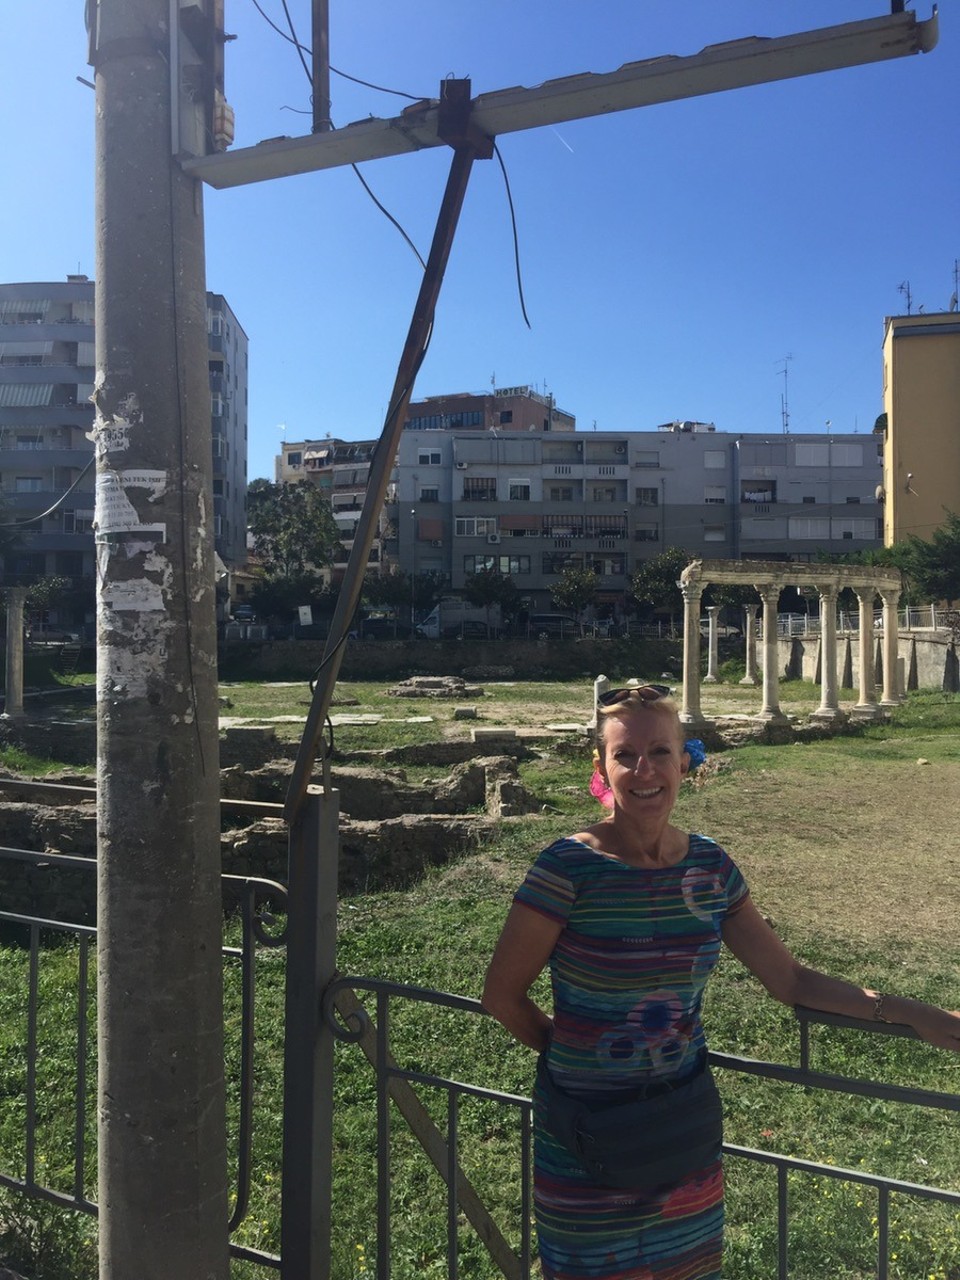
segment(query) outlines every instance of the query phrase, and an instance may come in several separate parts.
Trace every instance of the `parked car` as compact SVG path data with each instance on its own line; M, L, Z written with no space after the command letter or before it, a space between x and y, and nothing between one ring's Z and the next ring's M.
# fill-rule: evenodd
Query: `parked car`
M406 639L410 637L411 631L410 624L383 617L372 617L361 620L357 629L359 636L361 640L387 639Z
M257 621L256 613L252 605L246 604L238 604L233 607L232 612L232 620L236 622L245 623L252 623Z

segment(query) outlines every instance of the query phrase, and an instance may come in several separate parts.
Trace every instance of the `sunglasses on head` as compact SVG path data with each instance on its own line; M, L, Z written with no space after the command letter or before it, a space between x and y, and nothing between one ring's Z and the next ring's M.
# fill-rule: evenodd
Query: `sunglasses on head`
M608 690L597 697L598 705L604 707L613 705L626 701L634 695L642 702L653 702L671 695L671 687L661 684L644 684L634 686L620 687Z

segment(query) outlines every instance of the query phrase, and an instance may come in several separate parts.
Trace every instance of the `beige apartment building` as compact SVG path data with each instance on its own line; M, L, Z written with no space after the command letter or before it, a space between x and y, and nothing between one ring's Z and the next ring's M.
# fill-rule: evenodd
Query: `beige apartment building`
M889 546L913 534L927 540L944 521L948 512L960 514L960 314L953 312L896 316L886 318L883 348L883 387L886 422L883 446L883 521L884 545Z

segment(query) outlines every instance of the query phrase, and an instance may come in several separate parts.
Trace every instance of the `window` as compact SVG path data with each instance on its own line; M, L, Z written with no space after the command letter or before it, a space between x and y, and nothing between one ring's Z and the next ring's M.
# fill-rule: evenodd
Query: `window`
M830 447L828 442L818 443L799 443L795 444L795 465L800 466L807 466L828 467L830 460Z
M508 499L511 501L530 501L531 497L531 486L529 480L510 480L508 483Z
M479 572L490 571L495 571L497 558L492 555L465 555L463 559L464 573L469 576Z
M582 557L578 555L574 555L564 551L544 553L542 557L542 573L545 575L560 574L569 568L583 568Z
M587 567L601 576L614 576L626 574L626 557L621 554L609 556L589 556Z
M722 525L704 525L704 542L726 542L726 528Z
M495 518L456 517L455 522L454 536L463 537L485 536L497 532L497 523Z
M740 499L741 503L762 504L776 503L776 481L758 480L742 480Z
M417 460L419 465L441 465L441 450L419 450Z
M499 413L499 422L501 425L512 424L513 420L513 410L504 410Z
M814 540L829 540L830 534L830 520L825 517L809 517L791 516L788 522L788 537L792 539Z
M873 539L875 531L875 522L872 518L852 517L850 518L838 518L833 521L833 536L847 540L854 539Z
M224 401L221 393L214 393L211 397L211 414L215 417L220 417L224 416Z
M42 438L38 435L22 436L18 435L17 439L16 448L19 451L39 450L43 448L43 443Z
M439 488L436 486L421 486L419 493L419 501L427 503L435 503L439 502Z
M76 528L75 513L73 510L64 510L62 514L62 532L69 534L74 533Z
M704 451L704 467L707 469L724 469L726 466L726 453L722 450L711 450L709 449Z
M299 468L302 463L302 451L290 451L286 457L286 463L288 467L295 468Z
M634 465L638 467L649 467L658 468L660 464L659 461L659 451L639 450L634 454Z
M595 502L614 502L616 499L616 487L602 487L594 486L591 490L591 500Z
M42 477L38 476L19 476L15 478L14 487L16 493L42 492Z
M659 541L659 524L651 523L649 524L638 524L635 530L635 540L639 542L655 542Z
M214 496L224 496L224 486L225 482L222 477L215 477L213 480L213 492Z
M726 499L727 491L726 486L706 485L704 492L704 505L722 505L726 503Z
M863 466L863 448L861 444L831 442L830 460L833 466L858 467Z
M802 504L806 504L811 505L816 503L816 498L812 495L804 495L801 500Z
M549 500L556 502L572 502L574 498L573 490L572 486L551 486L549 489Z
M495 501L497 496L495 477L475 476L471 475L464 478L463 501Z
M657 506L659 503L659 490L655 487L641 487L636 489L636 505L641 506Z
M527 555L500 555L497 559L497 566L499 573L505 576L522 575L529 575L531 571L531 557Z

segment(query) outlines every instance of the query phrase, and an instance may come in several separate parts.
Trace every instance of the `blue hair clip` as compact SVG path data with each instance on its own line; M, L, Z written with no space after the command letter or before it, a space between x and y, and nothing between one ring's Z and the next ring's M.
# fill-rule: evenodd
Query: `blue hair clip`
M687 774L691 774L705 762L707 757L705 746L702 740L696 738L687 740L683 743L683 750L690 756L690 763Z

